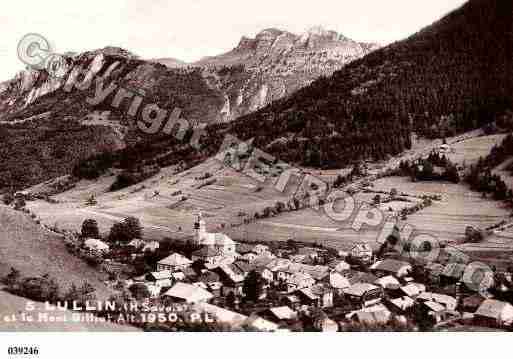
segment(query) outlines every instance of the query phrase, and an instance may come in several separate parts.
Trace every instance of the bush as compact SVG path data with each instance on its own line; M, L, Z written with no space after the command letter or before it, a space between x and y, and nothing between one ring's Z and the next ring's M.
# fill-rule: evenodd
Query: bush
M55 302L59 300L59 286L56 281L47 274L43 275L45 276L24 279L21 284L19 290L19 294L27 298L37 301L44 302L46 301L51 302Z
M134 217L128 217L122 222L115 223L111 228L109 236L109 241L126 243L136 238L142 238L142 228L138 219Z
M97 221L93 219L87 219L83 222L81 230L81 237L84 238L95 238L97 239L101 238L100 235Z

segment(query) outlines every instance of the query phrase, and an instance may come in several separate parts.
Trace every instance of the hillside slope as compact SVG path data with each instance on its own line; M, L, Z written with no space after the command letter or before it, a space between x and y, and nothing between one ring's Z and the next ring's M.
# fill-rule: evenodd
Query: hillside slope
M26 277L35 276L41 276L48 273L51 277L56 278L62 290L66 291L72 283L79 285L86 281L96 288L98 299L106 299L113 293L103 283L103 276L95 269L89 266L82 260L69 254L66 249L64 242L60 237L49 232L36 224L24 214L0 205L0 277L4 277L13 267L20 271L22 276Z

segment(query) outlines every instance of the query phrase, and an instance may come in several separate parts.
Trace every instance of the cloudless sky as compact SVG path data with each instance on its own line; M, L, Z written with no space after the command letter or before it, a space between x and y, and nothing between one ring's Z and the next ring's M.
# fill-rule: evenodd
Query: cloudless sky
M316 24L338 32L357 41L366 41L386 44L406 37L437 20L452 10L462 5L466 0L235 0L125 0L47 1L11 0L3 2L0 14L0 80L6 80L25 67L16 57L16 44L27 33L40 33L50 41L55 51L62 53L68 51L80 52L110 46L118 46L129 50L144 58L174 57L186 61L192 61L227 51L235 47L242 36L252 37L265 28L274 27L300 34Z

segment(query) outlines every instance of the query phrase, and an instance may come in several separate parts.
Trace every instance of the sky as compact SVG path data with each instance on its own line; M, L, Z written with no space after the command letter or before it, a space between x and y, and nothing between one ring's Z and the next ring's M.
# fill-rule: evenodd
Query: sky
M158 58L173 57L189 62L228 51L237 45L242 36L254 37L261 30L273 27L299 34L311 27L320 25L327 29L336 31L357 41L374 42L385 44L402 39L439 19L452 10L462 5L465 0L299 0L149 0L91 0L83 1L45 0L17 0L3 2L0 19L0 81L7 80L25 67L16 56L17 43L26 33L37 33L43 35L50 43L54 52L63 53L68 51L79 52L110 46L117 46L127 49L143 58Z

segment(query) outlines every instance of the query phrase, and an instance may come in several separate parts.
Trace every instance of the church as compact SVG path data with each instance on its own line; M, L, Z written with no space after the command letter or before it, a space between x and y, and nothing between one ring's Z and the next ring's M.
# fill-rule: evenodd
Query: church
M230 238L226 235L222 233L213 233L207 232L206 228L206 224L202 217L201 211L200 212L194 225L195 235L194 240L196 245L204 247L208 247L214 249L219 253L226 256L236 256L236 243Z

